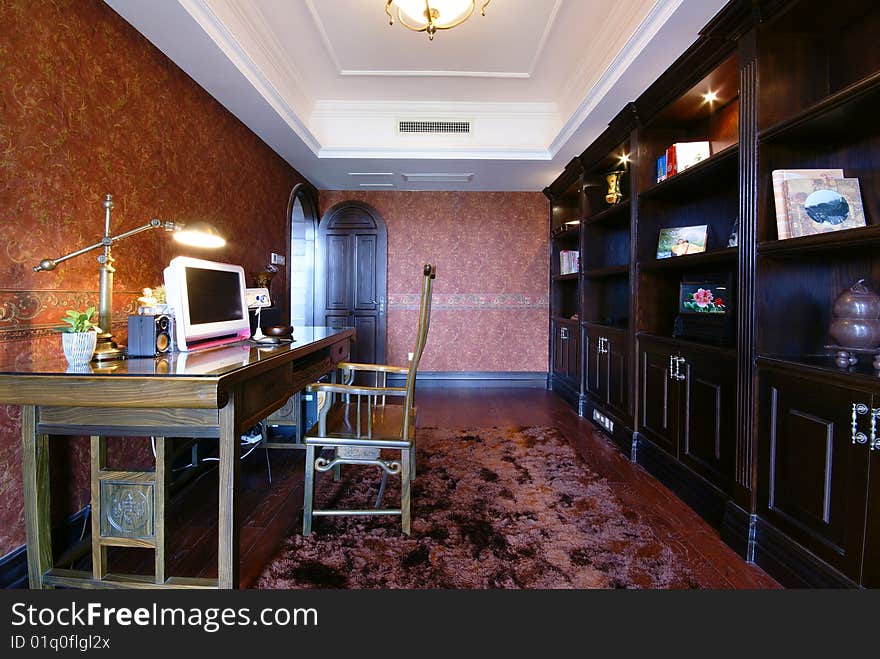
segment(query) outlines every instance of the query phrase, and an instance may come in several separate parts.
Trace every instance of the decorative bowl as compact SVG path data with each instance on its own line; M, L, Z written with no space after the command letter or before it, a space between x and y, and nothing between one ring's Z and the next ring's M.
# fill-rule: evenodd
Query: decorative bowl
M293 331L293 327L289 325L276 325L263 328L264 334L275 337L290 337Z

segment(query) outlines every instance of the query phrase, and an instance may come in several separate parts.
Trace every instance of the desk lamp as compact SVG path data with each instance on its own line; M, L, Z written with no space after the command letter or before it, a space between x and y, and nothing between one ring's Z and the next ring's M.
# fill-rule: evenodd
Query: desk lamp
M148 230L160 228L173 233L174 240L185 245L207 248L219 248L225 244L225 239L209 224L198 222L187 226L169 221L151 220L147 224L115 236L110 234L111 212L114 206L111 195L107 194L102 203L105 210L104 235L99 242L54 259L44 259L32 269L36 272L54 270L60 263L100 247L104 248L103 253L96 258L99 263L99 326L103 331L98 337L98 342L93 359L98 361L121 358L124 349L119 348L112 337L112 297L114 268L111 248L117 241Z

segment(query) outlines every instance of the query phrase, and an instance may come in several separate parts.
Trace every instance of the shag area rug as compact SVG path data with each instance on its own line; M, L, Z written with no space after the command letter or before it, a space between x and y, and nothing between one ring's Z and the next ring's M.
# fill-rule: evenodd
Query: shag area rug
M412 489L413 536L402 535L398 517L368 517L316 518L311 536L293 535L259 577L257 588L424 589L692 588L700 587L688 567L657 539L650 527L633 511L625 509L605 480L592 472L564 438L554 428L419 429L418 474ZM371 467L343 467L342 480L323 477L316 487L316 507L369 507L374 502L380 480L379 470ZM399 500L398 479L390 477L383 505L393 507Z

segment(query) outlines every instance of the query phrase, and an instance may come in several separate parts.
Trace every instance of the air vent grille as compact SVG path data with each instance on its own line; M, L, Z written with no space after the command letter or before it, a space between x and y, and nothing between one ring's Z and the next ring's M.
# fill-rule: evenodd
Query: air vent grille
M401 120L399 123L399 132L410 134L416 133L427 134L470 134L471 125L469 121L431 121L419 120L415 121Z

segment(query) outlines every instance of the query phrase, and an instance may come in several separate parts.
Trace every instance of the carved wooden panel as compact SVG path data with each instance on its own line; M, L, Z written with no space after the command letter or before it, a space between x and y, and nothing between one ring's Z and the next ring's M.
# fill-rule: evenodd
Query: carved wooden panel
M155 538L154 482L110 477L102 477L100 481L100 530L102 538L126 538L147 540Z
M326 257L325 270L328 275L326 279L324 306L326 310L348 309L348 290L350 255L350 241L348 236L328 235L326 239L326 246L325 253Z

